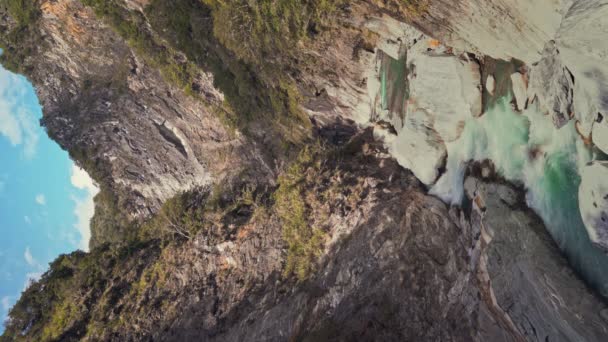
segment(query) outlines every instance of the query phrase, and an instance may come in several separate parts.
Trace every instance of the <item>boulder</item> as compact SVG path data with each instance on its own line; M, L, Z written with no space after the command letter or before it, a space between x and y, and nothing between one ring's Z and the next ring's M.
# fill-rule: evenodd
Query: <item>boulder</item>
M604 161L594 161L583 168L581 175L582 180L579 190L579 194L580 212L590 238L594 244L608 251L608 162Z
M482 109L481 77L479 64L465 55L461 57L428 51L428 44L423 41L414 47L408 55L408 61L410 98L407 112L425 111L432 118L431 126L441 137L447 143L458 139L464 126L464 122L467 118L480 116Z
M606 153L608 153L608 117L607 119L603 113L597 113L596 118L593 124L592 137L593 143L599 148Z
M407 95L409 96L404 117L398 121L393 117L381 117L392 125L396 131L396 136L383 135L390 152L402 166L411 170L426 185L434 184L445 166L447 155L446 143L455 141L460 137L467 119L481 115L482 110L481 77L479 64L467 55L457 56L450 54L448 49L435 40L426 38L419 41L407 51Z
M440 171L444 168L447 157L447 151L446 147L438 133L430 127L430 122L431 118L423 111L408 113L404 126L395 138L391 139L388 144L390 153L397 161L402 166L412 171L416 177L426 185L433 185L440 175Z
M608 55L608 21L604 18L608 17L608 0L587 0L585 1L578 1L570 8L565 17L555 40L562 62L572 74L574 81L574 114L579 122L581 133L587 137L591 131L596 131L596 122L599 114L608 115L608 65L605 60ZM597 127L598 137L594 139L602 150L608 153L608 145L600 139L601 133L605 128L601 123Z
M494 95L495 87L496 87L496 83L495 79L493 75L489 75L487 78L485 88L486 86L486 89L490 95Z
M380 16L371 16L365 18L363 22L359 24L369 31L373 32L379 37L377 43L376 49L382 51L394 59L399 59L404 51L411 46L418 40L422 39L425 36L418 30L412 26L397 20L385 14Z
M514 97L516 102L517 110L522 111L527 108L527 81L524 76L520 72L516 72L511 75L512 87Z
M556 47L554 42L548 43L543 52L543 57L540 62L535 65L531 68L529 80L528 97L529 101L538 101L541 110L551 115L555 126L559 129L568 122L573 111L573 100L574 78L568 69L563 65L560 54Z
M480 309L480 341L605 341L608 334L608 321L605 317L606 304L571 269L567 261L551 238L542 222L533 211L525 206L523 193L509 185L484 181L474 177L468 177L465 182L466 195L471 203L470 231L477 233L481 241L478 273L480 296L488 307L494 322L508 331L512 331L515 337L503 339L493 335L491 330L484 327L486 312Z

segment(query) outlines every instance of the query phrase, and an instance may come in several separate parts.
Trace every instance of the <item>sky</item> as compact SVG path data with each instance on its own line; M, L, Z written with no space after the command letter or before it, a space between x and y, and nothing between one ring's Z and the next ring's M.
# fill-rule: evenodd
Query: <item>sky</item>
M68 154L49 138L39 123L42 113L33 86L23 77L10 73L0 66L0 289L0 322L4 322L10 309L31 280L37 280L48 268L48 264L59 255L77 250L87 250L90 237L89 221L93 214L93 197L98 191L89 176L69 159ZM0 323L0 334L4 327Z

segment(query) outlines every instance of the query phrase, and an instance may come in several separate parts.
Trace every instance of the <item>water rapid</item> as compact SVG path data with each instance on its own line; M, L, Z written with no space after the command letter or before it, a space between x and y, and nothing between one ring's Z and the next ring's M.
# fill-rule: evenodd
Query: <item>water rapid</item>
M554 127L550 119L533 106L522 113L515 112L511 105L511 98L508 96L501 99L480 118L471 118L467 120L462 135L458 140L447 144L448 154L447 171L429 192L452 204L460 204L463 197L463 179L467 161L491 160L502 177L514 183L523 185L527 191L526 197L527 203L543 220L547 228L574 268L595 288L604 296L608 296L608 256L592 244L588 236L580 215L578 197L581 167L595 157L578 136L573 121L559 130Z

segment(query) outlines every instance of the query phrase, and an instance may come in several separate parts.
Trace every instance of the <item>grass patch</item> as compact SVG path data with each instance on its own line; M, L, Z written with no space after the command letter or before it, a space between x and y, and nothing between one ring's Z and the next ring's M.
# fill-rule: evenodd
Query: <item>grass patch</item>
M199 0L178 0L172 1L152 0L145 11L152 27L174 48L182 52L194 63L204 70L211 72L214 77L214 86L221 90L226 100L221 109L214 110L227 127L240 130L247 134L251 123L265 122L267 127L272 128L288 141L297 144L305 138L310 127L310 120L300 109L299 104L301 100L296 86L273 60L268 58L256 59L243 58L238 49L240 42L228 47L218 36L217 29L224 19L220 17L224 9L229 8L237 15L241 9L236 3L231 5ZM280 37L284 39L282 34L274 33L270 40ZM268 67L272 69L272 73L264 72Z
M413 16L420 16L425 13L428 9L428 0L401 0L401 1L408 13L409 14Z
M214 10L214 34L223 44L240 58L252 64L263 62L265 57L290 56L295 49L297 42L310 34L315 34L326 18L330 17L337 7L343 1L333 0L261 0L257 1L239 0L201 0Z
M310 225L308 218L310 211L307 207L305 196L307 176L319 173L321 167L319 159L320 145L310 145L303 148L297 159L278 179L279 186L274 195L274 211L280 219L283 225L283 238L287 244L288 249L286 262L283 275L287 277L293 274L301 281L306 279L313 272L315 263L322 251L326 235L324 230Z
M70 341L81 340L87 333L89 327L94 328L95 324L90 324L96 310L100 309L100 300L108 288L112 289L111 284L131 271L139 273L150 260L158 256L158 249L151 245L139 245L113 249L106 244L88 253L78 252L60 256L50 264L49 270L36 282L26 289L9 314L10 319L5 325L5 331L0 340L5 341L54 341L65 340ZM102 309L110 311L117 310L115 305L105 305ZM118 298L128 293L118 293Z
M17 21L19 27L25 27L29 26L35 22L40 15L39 3L35 0L2 0L0 3L2 6L6 6L8 12L13 19Z
M262 212L266 206L267 200L262 192L258 192L252 185L245 185L235 188L228 189L222 186L216 185L213 189L203 188L198 188L178 194L164 203L159 213L153 218L140 226L137 241L161 240L167 242L176 242L191 240L203 231L209 244L218 243L227 239L241 226L253 218L257 211Z
M199 72L195 65L182 57L178 53L158 39L154 34L147 29L146 20L140 13L127 10L124 5L117 3L117 0L81 0L83 4L92 7L98 17L104 18L111 27L122 37L126 40L131 47L153 67L158 69L166 80L184 90L187 94L194 95L195 82Z
M224 5L217 3L207 7L201 0L178 0L172 1L152 0L145 9L145 16L138 12L129 10L116 0L81 0L84 4L93 8L97 16L104 19L148 64L158 69L167 81L180 87L187 94L199 97L201 85L197 83L201 70L210 71L214 76L214 85L224 93L226 101L221 110L215 110L224 125L231 130L239 129L247 134L250 123L263 121L280 133L282 137L296 145L305 138L310 127L309 119L299 108L297 104L299 100L298 91L293 83L283 79L282 73L274 71L272 78L263 78L260 65L270 64L261 59L252 64L250 59L244 60L239 54L236 43L228 47L214 36L216 24L224 19L217 16L223 14ZM268 37L268 42L284 34L275 31L274 37ZM236 14L240 9L234 3ZM150 31L148 24L153 27ZM211 2L204 1L207 5Z
M49 341L58 340L69 326L79 319L81 313L78 305L73 298L65 298L67 299L55 306L51 315L49 323L44 328L42 334L42 341Z

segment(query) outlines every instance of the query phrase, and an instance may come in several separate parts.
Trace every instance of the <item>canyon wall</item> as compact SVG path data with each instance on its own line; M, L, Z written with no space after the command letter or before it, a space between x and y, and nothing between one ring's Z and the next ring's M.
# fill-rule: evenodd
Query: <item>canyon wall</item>
M509 175L491 153L476 159L456 148L493 109L503 105L527 129L540 125L557 141L572 137L577 150L567 150L580 164L582 183L580 190L582 219L595 245L605 245L606 200L588 201L600 187L589 178L601 172L606 106L605 55L605 1L436 0L335 2L329 9L314 1L278 8L282 20L245 1L180 0L175 2L122 0L39 0L27 21L6 2L2 8L3 63L28 77L36 87L49 135L92 175L103 191L97 198L90 253L61 256L39 282L29 288L13 310L4 336L8 340L288 340L603 341L608 335L608 312L602 287L573 266L572 259L540 213L531 209L529 182ZM530 140L527 132L522 148L508 150L535 166L551 164L549 143Z

